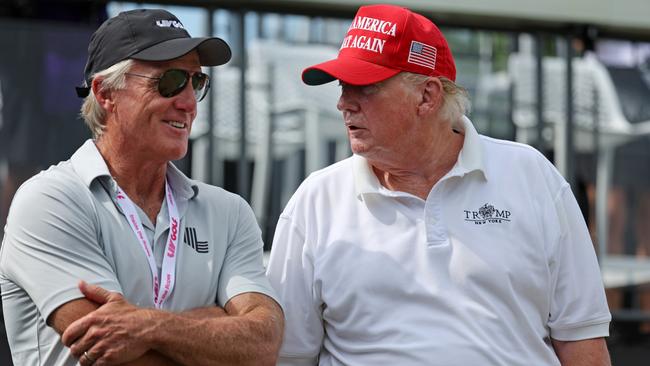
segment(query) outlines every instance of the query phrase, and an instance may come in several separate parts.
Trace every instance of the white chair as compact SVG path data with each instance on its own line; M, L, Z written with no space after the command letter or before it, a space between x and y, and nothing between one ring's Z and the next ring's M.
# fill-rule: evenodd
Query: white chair
M271 169L274 160L282 159L288 161L288 172L283 178L280 201L283 206L302 180L302 161L299 155L304 151L304 172L308 174L350 155L346 131L336 105L340 91L336 83L313 87L304 85L300 78L301 71L307 66L336 57L337 49L330 46L289 44L284 42L256 40L248 46L246 137L248 158L255 162L252 182L251 205L261 225L265 225L268 205ZM215 121L214 134L216 149L213 159L218 158L214 168L222 168L224 159L239 159L240 129L240 69L233 67L216 68L214 81ZM207 129L207 105L203 105L197 118L197 130L194 136L204 136ZM201 143L194 143L197 169L206 165L198 159L207 152L207 139L202 139ZM334 160L330 159L331 144L335 146ZM224 175L217 171L219 177Z
M624 116L617 93L606 67L593 57L573 59L573 118L576 132L575 141L577 151L594 151L594 126L598 126L600 147L617 146L643 134L650 132L650 121L632 124ZM513 83L515 107L513 113L514 122L518 128L518 141L530 142L535 138L536 128L536 112L537 104L535 92L536 78L536 61L532 55L514 54L509 59L508 70ZM566 125L566 60L554 57L545 57L543 61L544 84L543 88L544 124Z
M283 207L302 179L300 160L295 157L296 148L304 149L305 159L304 172L308 174L331 163L327 153L330 143L335 143L337 153L334 160L339 160L349 155L349 151L346 132L336 105L340 91L336 82L316 87L305 85L301 80L301 72L306 67L336 57L338 50L331 46L303 44L291 44L275 40L258 40L251 43L248 49L249 55L249 69L251 77L264 85L269 96L269 109L271 118L263 128L274 133L265 135L266 139L258 141L256 159L255 176L252 190L251 203L259 219L263 221L269 198L267 192L270 182L270 165L274 158L288 159L290 173L284 176L280 201ZM293 130L296 145L291 145L284 136Z
M618 286L620 277L608 271L617 271L620 266L620 258L611 258L616 260L616 266L609 266L610 261L607 257L607 197L611 181L615 151L616 147L639 137L650 134L650 120L631 122L625 117L617 91L607 68L592 56L573 59L573 88L572 95L574 128L575 132L574 139L576 151L588 152L598 150L596 180L596 217L598 250L605 280L614 279L605 285ZM535 92L536 80L536 60L532 55L514 54L509 57L508 70L514 90L513 121L517 127L517 141L528 143L536 139L536 112L537 104ZM554 137L550 134L544 134L554 139L556 156L561 161L565 154L563 134L559 133L565 130L566 122L566 59L546 57L543 60L543 121L545 128L552 127L556 133ZM650 96L650 89L637 91ZM637 276L632 278L646 278Z

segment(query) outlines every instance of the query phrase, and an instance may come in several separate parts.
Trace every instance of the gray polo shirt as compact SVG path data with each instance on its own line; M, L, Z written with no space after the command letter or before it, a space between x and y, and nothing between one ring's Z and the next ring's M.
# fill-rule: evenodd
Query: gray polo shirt
M61 305L82 296L77 287L79 281L83 280L123 294L129 302L141 307L154 307L152 295L152 275L146 257L116 200L116 183L111 177L105 162L93 142L89 139L70 159L39 174L23 184L14 197L8 218L0 254L0 281L6 326L14 364L19 365L76 365L76 361L61 343L59 335L45 323L48 316ZM176 264L176 283L172 294L164 304L164 309L178 311L216 304L223 307L232 297L245 292L258 292L276 298L264 274L260 231L251 209L243 199L222 189L189 179L169 163L167 177L173 191L181 219L182 239ZM141 209L136 208L149 239L160 272L169 226L167 206L164 200L155 226Z

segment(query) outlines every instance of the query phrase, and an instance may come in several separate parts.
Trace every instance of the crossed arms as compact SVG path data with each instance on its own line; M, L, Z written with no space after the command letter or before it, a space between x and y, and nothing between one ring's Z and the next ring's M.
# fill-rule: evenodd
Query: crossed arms
M126 364L131 365L200 365L204 364L273 365L282 339L283 316L278 304L263 294L247 293L234 297L223 309L216 306L200 308L178 313L139 308L130 304L120 294L81 282L80 289L86 298L71 301L58 308L50 317L49 322L62 336L63 343L70 348L73 355L79 358L82 365L92 364L81 355L87 350L96 360L94 365ZM597 365L602 366L610 365L606 344L603 338L569 342L553 340L553 346L563 366Z
M284 322L282 311L273 299L258 293L246 293L235 296L222 308L216 306L199 308L179 313L137 307L127 302L122 295L82 282L79 287L85 297L66 303L53 312L47 323L62 335L62 341L79 360L82 366L94 365L98 366L119 364L134 365L274 365L281 342ZM85 351L90 355L94 362L83 356Z

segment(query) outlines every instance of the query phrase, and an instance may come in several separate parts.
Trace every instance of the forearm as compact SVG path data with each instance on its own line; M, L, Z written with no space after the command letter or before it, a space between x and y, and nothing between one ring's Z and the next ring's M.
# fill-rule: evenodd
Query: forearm
M48 319L48 324L61 335L63 334L65 329L74 321L84 315L96 310L99 305L84 298L71 301L56 310ZM179 364L156 351L150 350L138 358L123 364L126 366L176 366ZM82 352L76 352L71 349L74 355L78 355ZM188 316L198 313L188 312ZM223 309L214 307L224 313ZM217 311L213 310L214 314Z
M182 366L178 363L156 351L149 351L137 359L126 363L120 365L127 366Z
M604 338L591 339L576 341L560 341L553 339L552 342L554 349L560 361L562 366L611 366L611 363L606 343Z
M177 313L180 316L191 319L208 319L212 318L228 316L227 312L223 308L216 306L211 306L207 307L197 308L194 309Z
M98 366L123 364L134 365L173 365L162 357L181 365L274 365L281 341L284 322L282 310L274 300L262 294L246 293L235 296L229 300L224 309L212 306L176 313L149 308L140 308L125 301L121 294L81 282L80 289L87 299L63 305L48 323L57 328L63 326L62 343L70 348L72 354L87 364L88 359L95 359ZM98 309L85 303L89 300L101 305ZM91 356L83 359L85 351Z
M155 332L160 334L162 339L169 337L175 342L168 342L168 346L161 346L168 351L169 356L154 350L150 350L140 358L124 364L130 366L165 366L198 365L203 364L194 360L210 360L211 354L204 352L203 348L210 348L217 344L218 341L203 340L197 332L196 328L201 328L201 324L193 324L188 321L203 321L228 316L228 314L222 308L215 306L198 308L178 313L172 313L172 320L167 317L171 313L164 313L160 312L160 321L170 323L163 323L163 327L167 327L167 331ZM231 364L231 362L224 358L223 361L216 362L212 361L205 361L204 363L213 365L224 364ZM174 341L181 340L180 337L191 343L190 345ZM188 355L194 356L189 358L178 350L186 350ZM191 323L193 330L186 329ZM192 347L197 345L205 347ZM165 332L170 333L165 336ZM242 343L237 343L240 347Z
M150 342L153 349L183 365L274 365L277 353L282 337L283 319L263 308L257 309L242 316L236 315L228 315L223 309L216 307L193 310L189 312L177 314L165 312L157 312L153 322L154 328L148 333L152 336Z

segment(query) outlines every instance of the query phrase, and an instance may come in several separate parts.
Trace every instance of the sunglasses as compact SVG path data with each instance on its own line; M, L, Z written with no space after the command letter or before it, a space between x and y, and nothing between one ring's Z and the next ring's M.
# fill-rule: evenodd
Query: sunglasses
M191 77L191 83L197 102L200 102L206 96L210 86L209 77L206 73L198 72L191 74L185 70L177 69L169 69L162 73L161 77L153 77L131 73L125 73L127 75L157 80L157 88L160 95L166 98L170 98L179 94L184 90Z

